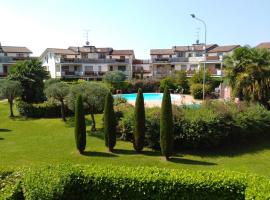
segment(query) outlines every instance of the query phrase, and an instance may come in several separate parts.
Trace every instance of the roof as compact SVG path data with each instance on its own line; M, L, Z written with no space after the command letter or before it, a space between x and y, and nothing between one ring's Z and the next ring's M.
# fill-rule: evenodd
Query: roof
M261 43L258 45L257 44L257 48L265 48L270 49L270 42L265 42Z
M78 55L78 52L72 51L71 49L67 49L53 48L48 48L44 51L47 52L45 51L57 54L68 55Z
M1 46L3 50L3 52L8 53L32 53L27 47L11 46Z
M110 55L134 55L134 51L132 50L113 50Z
M203 51L204 49L204 44L194 44L191 46L174 46L173 49L176 49L174 50L179 52L183 51L181 52L192 51ZM207 46L206 44L206 49L209 50L216 47L218 45L216 44L208 44Z
M220 46L216 47L215 48L208 51L210 53L224 52L228 52L232 51L236 48L240 47L240 45L228 45L224 46Z
M151 55L173 55L174 53L175 52L171 49L151 49L150 52Z
M104 53L109 53L114 50L110 47L105 47L107 48L96 48L97 52Z

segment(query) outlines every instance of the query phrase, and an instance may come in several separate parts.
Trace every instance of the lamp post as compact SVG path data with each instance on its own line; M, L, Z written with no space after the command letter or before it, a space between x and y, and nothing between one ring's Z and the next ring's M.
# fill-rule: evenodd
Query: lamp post
M195 14L191 14L191 17L197 20L198 21L202 22L204 26L205 30L205 35L204 50L204 63L203 78L203 100L205 100L205 87L206 71L205 73L206 67L206 52L207 54L206 46L207 30L206 24L205 21L204 21L201 19L196 17Z

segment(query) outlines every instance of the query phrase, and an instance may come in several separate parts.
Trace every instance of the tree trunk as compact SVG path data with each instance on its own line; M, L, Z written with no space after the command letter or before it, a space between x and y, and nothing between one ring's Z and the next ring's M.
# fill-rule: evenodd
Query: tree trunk
M8 101L10 105L10 117L14 117L13 110L13 100L8 100Z
M62 120L65 121L66 121L65 115L65 111L64 102L62 99L61 104L61 112Z
M91 131L96 131L96 124L93 112L90 112L91 117L92 121L92 124ZM91 111L92 111L92 110L91 109Z

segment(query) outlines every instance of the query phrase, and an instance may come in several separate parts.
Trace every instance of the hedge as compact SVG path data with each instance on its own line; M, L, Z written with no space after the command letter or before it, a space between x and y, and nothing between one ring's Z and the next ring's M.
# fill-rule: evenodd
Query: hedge
M23 175L17 177L17 189L10 190L9 187L14 184L12 183L1 189L0 199L21 199L32 200L41 199L45 200L58 199L97 199L101 200L114 199L129 199L133 200L142 199L152 200L161 199L167 199L171 200L182 199L190 199L227 200L258 199L270 199L270 180L266 178L253 175L226 171L194 171L184 170L162 169L146 167L130 168L132 167L99 166L95 165L83 166L58 165L56 166L46 166L33 168L20 171ZM1 185L6 179L1 179ZM7 190L11 192L7 196Z
M229 103L224 103L215 101L211 101L202 105L198 108L185 108L173 106L174 124L174 145L176 149L205 149L220 148L224 146L231 147L237 145L246 144L255 140L253 139L265 139L266 137L270 137L269 131L270 125L270 112L260 105L254 105L242 104L238 105ZM146 108L146 129L145 140L147 146L156 150L160 149L159 143L160 115L160 108ZM133 130L133 126L132 126L134 118L133 113L133 108L129 108L129 110L123 106L118 106L118 114L122 108L123 112L119 122L119 129L122 134L122 139L130 140Z

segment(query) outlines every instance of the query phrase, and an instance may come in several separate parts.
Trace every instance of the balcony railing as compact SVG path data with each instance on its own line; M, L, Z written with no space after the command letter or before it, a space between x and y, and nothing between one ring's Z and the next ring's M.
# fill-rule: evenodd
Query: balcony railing
M127 64L129 63L129 59L96 59L80 58L61 58L60 61L62 63L72 63L70 64L75 63L100 63L117 64Z
M0 63L14 63L15 62L12 57L4 56L0 56Z
M154 58L152 61L155 63L164 63L179 62L188 62L189 60L189 58L185 57L177 57L173 58Z

